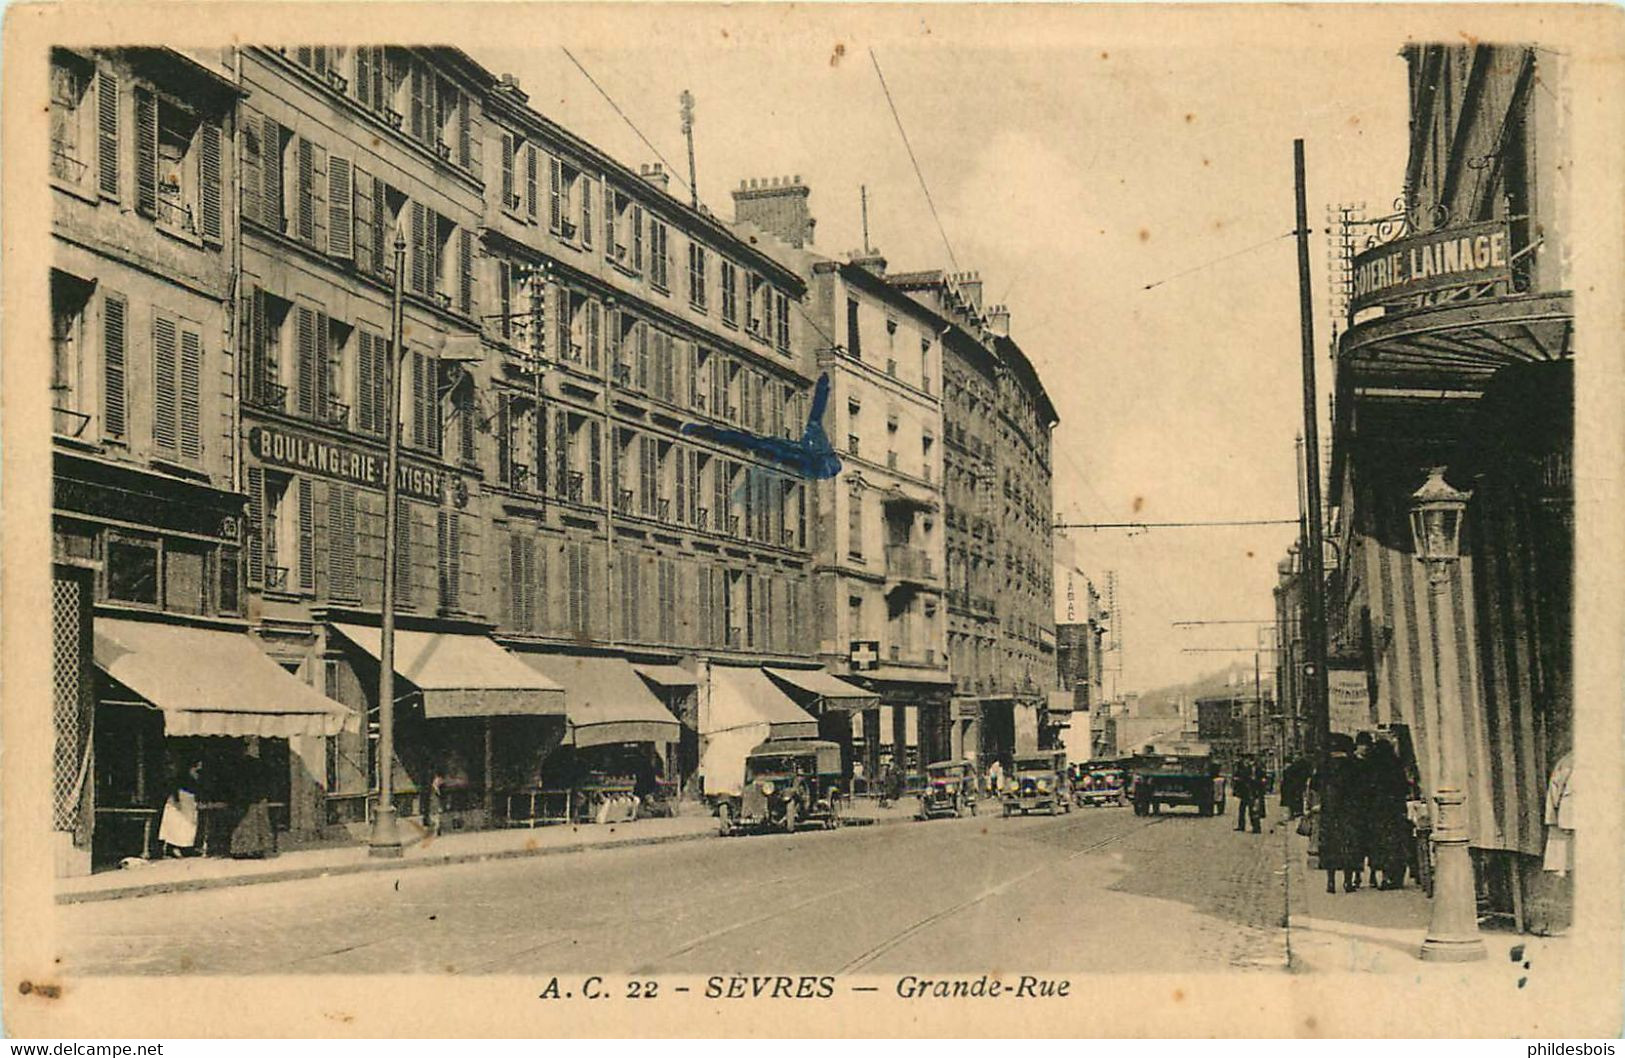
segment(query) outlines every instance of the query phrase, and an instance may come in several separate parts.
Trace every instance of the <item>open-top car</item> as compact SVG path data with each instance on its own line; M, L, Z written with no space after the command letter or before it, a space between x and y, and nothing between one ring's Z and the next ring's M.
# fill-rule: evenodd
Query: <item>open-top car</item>
M778 829L789 833L810 822L831 830L840 824L840 785L842 778L840 747L836 743L811 739L782 739L760 743L746 756L744 780L740 794L717 797L714 808L720 833L726 836L745 829Z
M1199 815L1223 814L1226 801L1225 783L1208 744L1194 741L1178 741L1147 746L1135 760L1130 798L1138 815L1158 814L1163 806L1189 805L1195 807Z
M927 768L927 782L920 796L920 818L925 819L941 816L963 817L967 812L975 816L977 801L977 782L973 766L967 762L946 761L929 764Z
M1071 811L1073 804L1070 779L1068 775L1065 750L1025 754L1017 757L1001 791L1003 814L1008 816L1018 811L1025 815L1035 811L1045 811L1052 815Z
M1088 768L1083 774L1080 781L1075 785L1075 799L1079 805L1093 806L1120 805L1126 803L1127 789L1127 776L1125 770L1118 768Z

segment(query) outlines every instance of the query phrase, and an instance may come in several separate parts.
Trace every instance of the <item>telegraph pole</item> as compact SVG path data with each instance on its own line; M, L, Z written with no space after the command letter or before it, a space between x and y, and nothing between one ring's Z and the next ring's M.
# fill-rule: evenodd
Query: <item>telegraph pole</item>
M1307 685L1317 753L1324 763L1330 738L1327 690L1323 557L1314 338L1309 262L1309 230L1307 218L1304 141L1297 138L1294 142L1295 199L1302 368L1304 432L1304 479L1307 535L1304 561L1308 630L1306 641L1309 668Z
M379 692L378 797L369 838L369 856L396 859L404 854L393 803L394 713L394 615L397 503L397 467L399 455L401 376L403 357L403 296L406 244L403 232L397 229L394 247L394 282L391 325L392 341L386 362L388 398L383 564L382 571Z
M691 206L697 210L699 206L696 177L696 168L693 135L694 111L694 97L688 89L684 89L679 97L682 129L687 145L689 184L691 195Z

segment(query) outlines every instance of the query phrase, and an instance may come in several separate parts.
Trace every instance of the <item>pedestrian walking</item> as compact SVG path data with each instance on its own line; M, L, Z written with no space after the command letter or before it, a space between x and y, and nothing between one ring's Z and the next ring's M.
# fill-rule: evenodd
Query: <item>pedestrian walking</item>
M1232 794L1239 804L1235 831L1242 832L1248 828L1249 820L1252 832L1261 833L1266 787L1264 777L1259 767L1249 758L1241 758L1233 772L1232 781Z
M1373 866L1381 875L1380 889L1387 890L1403 888L1411 842L1412 828L1406 811L1408 784L1402 763L1392 742L1385 738L1379 738L1373 743L1367 763L1368 773L1367 788L1370 801L1371 825L1369 854Z
M1317 806L1318 866L1326 872L1327 893L1336 893L1336 873L1343 873L1343 891L1352 892L1358 889L1361 860L1354 751L1354 744L1347 734L1331 735L1325 767L1314 775L1311 784Z
M258 738L251 737L238 766L235 801L240 812L230 838L229 851L233 858L261 858L275 854L275 841L269 814L269 777L265 769Z

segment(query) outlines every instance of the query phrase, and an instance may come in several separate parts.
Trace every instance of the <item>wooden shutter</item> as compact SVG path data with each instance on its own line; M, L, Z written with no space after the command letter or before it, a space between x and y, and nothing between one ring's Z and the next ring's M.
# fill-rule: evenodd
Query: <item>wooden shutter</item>
M178 441L177 372L178 336L175 321L167 316L155 315L153 326L154 387L153 438L157 446L174 451Z
M427 245L429 239L426 231L428 219L427 211L422 203L412 202L410 207L411 217L411 268L410 281L412 291L425 295L429 289L427 279L428 274Z
M673 520L679 524L687 522L688 492L687 464L690 454L687 450L681 447L675 447L673 451L675 471L675 504L672 514Z
M636 325L636 344L635 348L636 364L634 384L639 391L647 391L648 385L649 357L649 327L646 321L639 321Z
M513 333L512 306L512 264L500 259L497 263L499 310L496 329L499 336L505 339L510 339Z
M355 75L357 100L362 104L369 107L373 105L373 98L371 80L373 60L373 48L366 46L356 48Z
M410 66L409 87L410 103L409 127L412 137L420 141L425 141L428 118L426 106L427 82L427 71L421 63L411 59Z
M581 205L581 221L579 235L583 246L590 248L593 244L594 237L593 230L594 223L593 210L593 201L596 189L595 181L590 178L583 176L580 182L582 198Z
M296 145L297 182L296 187L296 232L299 239L308 243L315 242L315 224L313 194L315 164L314 143L300 136Z
M532 440L535 448L531 454L533 486L534 491L543 495L551 494L553 490L549 488L549 477L550 471L548 445L548 418L546 406L538 400L533 411L532 426Z
M550 229L557 232L562 230L563 214L563 177L560 159L549 156L549 207ZM533 155L530 163L529 184L531 194L530 215L533 220L536 218L535 193L536 164Z
M297 498L299 574L298 586L301 590L313 591L315 587L314 501L311 479L301 476L296 478Z
M600 369L601 360L602 322L603 309L601 303L594 299L587 302L586 366L588 370L596 372Z
M137 192L136 207L138 212L149 217L157 217L157 144L158 128L157 103L151 93L143 89L136 89L136 166Z
M127 427L127 353L126 336L127 304L121 296L109 292L103 299L103 362L102 366L103 412L102 433L107 438L124 438Z
M334 256L350 260L355 254L354 238L356 227L353 216L355 192L351 163L346 157L329 156L327 167L328 251Z
M514 461L514 444L513 401L509 394L499 392L496 432L498 444L498 480L502 485L512 485L512 469Z
M353 233L352 250L353 258L358 268L376 270L374 263L374 210L380 208L373 200L373 182L371 176L357 166L352 166L350 175L353 190L352 227Z
M97 75L98 131L98 184L101 194L117 199L119 195L119 83L115 75L101 70Z
M263 135L261 144L263 185L260 218L264 224L278 231L284 231L282 137L281 125L269 116L263 118Z
M380 424L377 419L375 374L379 366L378 353L372 335L367 331L357 329L357 386L356 397L357 427L362 433L380 433Z
M632 248L632 261L634 269L641 271L643 266L643 243L644 239L643 220L643 211L641 206L633 205L631 211L631 221L633 241Z
M442 508L437 511L437 569L441 610L455 610L459 608L459 598L461 582L461 548L459 520L455 512Z
M241 135L241 162L238 172L238 182L240 191L239 210L241 217L256 222L264 222L264 175L263 171L267 152L263 138L263 120L259 113L245 105L240 109L237 120Z
M570 322L570 292L563 285L553 285L554 301L552 316L554 323L554 359L561 361L572 360L572 336Z
M314 416L318 409L317 401L315 313L308 307L301 305L296 307L296 358L297 410L302 416Z
M603 449L604 439L600 424L596 419L587 423L589 446L589 460L588 487L590 491L589 498L591 502L598 503L603 501Z
M474 311L474 262L472 233L467 228L458 228L458 263L459 277L458 302L461 312L465 315L472 315Z
M388 233L386 226L389 215L387 188L381 178L372 177L371 209L371 267L374 274L380 277L386 276L386 268Z
M205 123L200 127L199 156L201 234L204 239L218 243L222 238L223 224L223 206L222 133L218 125Z
M196 462L201 456L201 410L200 397L202 362L202 345L200 333L196 328L182 328L180 337L179 400L180 452L183 459Z
M607 254L613 258L616 251L616 217L614 192L606 182L604 186L605 243Z
M356 491L354 487L333 483L328 488L328 589L330 596L352 600L357 595L356 566Z
M502 208L507 209L514 208L514 156L515 144L513 135L504 131L501 136L501 167L500 186L502 198Z
M412 505L403 497L397 496L395 521L394 570L395 596L398 603L404 606L411 606L414 596L412 578L413 569L411 549L412 537Z
M569 454L568 414L562 409L553 409L555 478L558 495L568 496L570 463ZM579 499L585 499L585 493Z
M538 216L538 179L539 165L537 148L533 145L527 145L525 163L525 203L526 215L530 221L535 222ZM556 165L556 160L550 160ZM558 229L555 223L554 230Z
M259 466L248 466L246 470L248 490L247 515L248 524L245 545L247 549L247 579L250 587L261 587L264 581L264 472Z
M317 419L324 422L328 421L332 395L330 386L331 380L330 320L325 314L318 312L314 314L315 334L314 378L315 398L314 414Z
M426 405L423 397L426 386L426 370L427 358L420 352L413 350L410 354L412 374L411 398L413 443L420 447L426 446L428 434L427 416L425 414Z
M472 133L469 96L459 90L456 99L457 116L456 120L457 134L456 158L459 165L465 169L472 169L471 149Z

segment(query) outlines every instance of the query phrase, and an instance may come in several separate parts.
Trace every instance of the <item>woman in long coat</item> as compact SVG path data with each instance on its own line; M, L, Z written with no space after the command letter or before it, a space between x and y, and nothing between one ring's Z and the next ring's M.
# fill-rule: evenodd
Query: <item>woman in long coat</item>
M270 821L268 799L269 779L257 739L250 739L245 755L240 759L237 786L237 807L242 811L231 834L229 849L232 858L260 858L275 854L275 840Z
M1323 769L1313 781L1318 803L1318 865L1325 870L1327 893L1336 893L1336 872L1342 871L1344 892L1352 892L1358 887L1357 874L1364 858L1361 842L1362 830L1359 824L1359 785L1351 740L1346 735L1334 734L1329 743L1329 754Z

